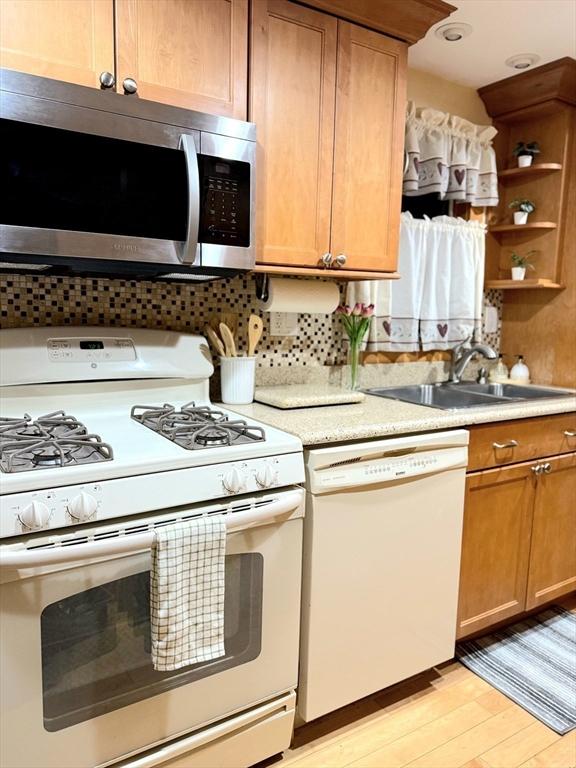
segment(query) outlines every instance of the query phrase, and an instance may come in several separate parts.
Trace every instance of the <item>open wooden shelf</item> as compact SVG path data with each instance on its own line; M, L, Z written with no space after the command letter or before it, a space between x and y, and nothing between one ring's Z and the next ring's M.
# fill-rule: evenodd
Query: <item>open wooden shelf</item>
M537 163L527 167L522 168L518 167L504 170L498 172L498 177L501 182L505 183L509 181L520 181L524 178L530 178L558 171L562 169L562 165L558 163Z
M556 222L542 221L540 222L534 222L521 225L509 224L490 226L488 229L489 232L494 234L501 233L519 232L532 230L545 229L555 229L557 226Z
M565 286L544 278L538 278L534 279L514 280L510 279L488 280L485 283L485 289L497 289L501 290L518 289L561 289Z

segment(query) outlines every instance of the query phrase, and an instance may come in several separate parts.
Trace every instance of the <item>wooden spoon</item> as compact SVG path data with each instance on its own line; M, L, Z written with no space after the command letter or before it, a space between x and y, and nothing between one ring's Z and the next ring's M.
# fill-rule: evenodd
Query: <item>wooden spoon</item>
M250 357L255 354L256 347L260 340L263 330L263 322L260 316L252 314L249 319L248 324L248 356Z
M226 356L231 357L236 357L236 348L233 335L229 327L224 323L220 323L219 327L221 336L224 343Z
M224 346L221 340L215 331L209 325L205 325L205 332L210 342L218 355L222 357L226 356Z

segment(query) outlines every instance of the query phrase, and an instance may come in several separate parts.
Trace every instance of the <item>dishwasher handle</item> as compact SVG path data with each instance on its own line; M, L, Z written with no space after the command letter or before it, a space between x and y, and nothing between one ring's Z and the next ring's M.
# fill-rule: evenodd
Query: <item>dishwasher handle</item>
M357 457L347 462L309 471L309 481L310 489L313 494L321 494L361 487L404 481L459 468L465 469L467 465L468 453L466 445L437 451L417 452L401 456L387 457L362 461L362 457Z

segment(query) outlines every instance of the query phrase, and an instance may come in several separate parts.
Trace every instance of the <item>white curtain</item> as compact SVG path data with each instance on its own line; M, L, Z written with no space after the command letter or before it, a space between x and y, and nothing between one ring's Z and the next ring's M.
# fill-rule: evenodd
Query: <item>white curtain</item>
M443 216L432 219L414 219L410 213L402 213L401 220L398 270L401 275L400 280L351 282L348 286L347 303L374 303L375 313L368 333L366 351L409 352L423 350L446 350L471 336L478 343L481 339L485 244L485 226L481 223Z
M462 118L429 108L416 108L413 102L409 102L407 116L405 136L405 162L403 186L403 195L416 196L437 192L441 198L466 202L476 206L496 206L498 202L498 192L496 158L491 142L498 131L492 126L478 126Z

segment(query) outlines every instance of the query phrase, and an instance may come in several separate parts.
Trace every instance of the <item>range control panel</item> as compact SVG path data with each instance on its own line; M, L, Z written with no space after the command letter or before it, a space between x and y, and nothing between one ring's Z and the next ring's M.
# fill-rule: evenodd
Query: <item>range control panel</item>
M96 362L115 362L134 361L136 357L136 352L131 338L64 338L60 337L56 339L48 339L47 343L48 357L50 361L58 363L81 362L87 363Z

